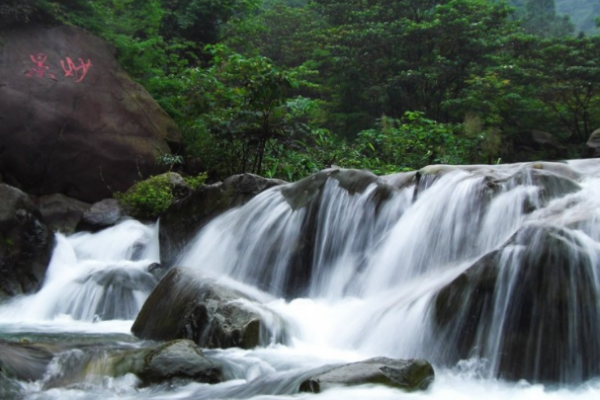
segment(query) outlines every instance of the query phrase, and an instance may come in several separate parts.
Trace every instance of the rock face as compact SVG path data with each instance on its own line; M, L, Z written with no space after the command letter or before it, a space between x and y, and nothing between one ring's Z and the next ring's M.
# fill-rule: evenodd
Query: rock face
M87 202L94 202L109 197L114 191L124 191L135 182L149 175L161 172L155 161L157 156L167 153L180 142L180 135L174 123L143 88L131 80L118 64L113 49L106 43L81 29L63 26L50 28L30 25L3 34L0 56L0 172L5 182L35 195L60 193Z
M212 185L203 186L181 201L175 203L161 216L160 225L160 237L161 259L166 266L171 266L175 258L188 242L200 229L217 216L232 208L243 205L259 193L267 189L284 183L283 181L263 178L252 174L233 175L223 182Z
M434 379L434 370L430 363L422 359L400 360L380 357L336 367L307 379L300 384L300 391L318 393L333 387L367 384L379 384L399 388L406 391L426 390Z
M64 233L73 233L83 216L90 208L90 204L73 199L61 194L54 194L42 196L36 199L36 203L41 213L44 220L53 231L58 231Z
M600 157L600 129L596 129L590 136L586 144L587 148L587 155L591 157Z
M218 284L211 280L199 279L193 271L183 268L174 268L161 280L144 304L132 327L133 334L142 339L160 340L189 339L205 348L227 348L231 347L252 348L260 343L262 323L259 315L243 307L237 300L248 298L242 294Z
M120 204L118 200L114 199L105 199L93 204L89 209L85 211L76 227L77 231L83 231L96 232L115 225L126 217L126 212Z
M483 257L439 292L434 303L434 319L438 326L438 333L450 362L475 356L492 360L495 374L506 379L525 379L537 382L576 382L600 375L600 316L597 267L598 252L575 232L561 228L532 226L522 229L502 248Z
M159 383L175 379L184 379L204 383L219 383L222 379L222 375L221 368L203 355L202 350L192 342L188 340L177 340L163 345L151 350L145 358L143 368L139 371L135 372L142 380L146 384Z
M0 273L3 277L0 281L0 297L29 293L38 289L44 278L54 245L54 236L52 232L44 223L38 210L24 192L0 182Z

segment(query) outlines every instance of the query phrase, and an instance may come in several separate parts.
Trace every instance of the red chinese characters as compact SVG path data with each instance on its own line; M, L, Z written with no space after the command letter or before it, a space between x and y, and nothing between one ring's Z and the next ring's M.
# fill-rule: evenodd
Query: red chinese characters
M85 63L82 58L78 59L79 63L78 65L74 63L70 57L66 57L66 63L65 60L61 60L61 66L65 73L65 77L72 77L76 79L75 82L81 82L85 77L89 69L92 65L90 58Z
M42 78L46 75L52 79L56 79L55 75L51 74L52 73L47 72L50 67L44 64L47 59L47 55L43 53L39 53L36 55L31 54L30 57L31 61L37 65L25 74L29 77L37 76L36 77Z
M72 78L77 84L83 81L92 65L91 61L89 58L86 63L82 58L78 58L78 63L74 62L69 56L59 62L64 72L64 78ZM46 53L39 53L36 55L30 54L30 59L36 65L26 73L26 77L34 77L41 78L48 77L53 79L57 79L55 75L49 72L50 66L46 65L47 57Z

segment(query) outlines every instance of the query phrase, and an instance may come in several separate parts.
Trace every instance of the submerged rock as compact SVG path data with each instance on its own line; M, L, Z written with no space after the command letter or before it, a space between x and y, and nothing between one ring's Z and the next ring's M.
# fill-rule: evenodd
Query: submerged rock
M217 216L233 208L245 204L256 195L265 190L286 182L278 180L264 178L251 174L243 174L230 177L223 182L211 185L202 186L191 194L180 201L176 201L160 218L160 237L161 261L165 266L170 267L179 253L200 229Z
M15 343L0 341L0 370L6 377L28 382L40 380L43 377L48 365L58 350L55 346L39 344L31 344Z
M501 249L483 257L439 292L434 301L434 320L438 327L437 336L450 362L475 356L494 361L492 373L503 378L515 380L524 379L536 382L565 383L580 382L600 374L600 295L598 291L597 254L576 231L546 226L529 226L522 229Z
M2 277L0 281L0 298L14 296L19 294L30 293L38 290L45 276L46 271L54 246L54 234L43 221L40 212L25 193L13 187L0 183L0 273Z
M188 340L177 340L162 344L142 347L119 344L89 345L68 343L62 344L47 356L44 363L40 363L35 375L30 374L32 380L41 380L44 389L48 389L97 382L107 377L119 377L128 374L135 374L139 379L142 386L165 383L170 383L175 380L192 381L202 383L217 383L222 381L222 375L221 366L207 358L196 344ZM46 346L38 343L37 347Z
M205 383L217 383L222 381L222 376L221 367L205 357L200 348L190 340L177 340L165 344L149 351L144 360L143 368L139 371L132 371L141 378L144 384L152 384L166 382L175 379L191 380L196 382Z
M250 300L246 295L207 279L200 279L193 271L183 268L174 268L161 280L144 304L132 327L132 333L139 338L157 340L189 339L206 348L227 348L231 347L252 348L261 343L261 330L266 329L258 313L251 311L241 303L240 299Z
M351 386L365 384L378 384L397 388L407 391L426 390L433 381L435 376L433 368L429 362L420 359L402 360L381 357L335 367L327 371L322 372L303 381L300 386L300 391L305 392L319 393L330 388L342 386Z

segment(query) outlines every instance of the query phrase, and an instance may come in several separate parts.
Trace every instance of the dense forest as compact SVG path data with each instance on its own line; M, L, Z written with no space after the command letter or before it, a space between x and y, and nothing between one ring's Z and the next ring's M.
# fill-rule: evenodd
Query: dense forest
M213 180L235 173L250 172L292 180L334 164L342 167L367 168L379 174L411 169L434 163L490 163L580 157L589 134L600 126L600 37L595 36L595 19L600 13L599 0L394 0L94 0L5 0L0 6L0 30L29 23L78 25L114 44L123 68L149 91L178 124L185 138L180 154L162 158L170 167L192 173L206 171Z

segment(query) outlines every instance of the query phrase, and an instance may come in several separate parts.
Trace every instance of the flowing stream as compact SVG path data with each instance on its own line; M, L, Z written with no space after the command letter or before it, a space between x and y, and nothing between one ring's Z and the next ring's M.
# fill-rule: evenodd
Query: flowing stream
M433 399L600 399L600 161L596 159L556 163L458 167L432 166L422 170L417 180L414 174L398 174L355 185L334 172L320 174L326 177L318 188L310 180L269 189L245 204L214 219L190 241L174 263L226 283L259 299L266 310L263 323L287 332L284 345L268 338L257 349L206 349L207 356L223 365L227 382L213 385L193 383L139 387L136 375L119 375L101 366L81 374L82 359L99 359L113 348L129 348L144 345L130 334L132 323L157 281L153 271L160 259L158 235L159 223L149 226L130 220L96 234L57 235L57 243L42 289L36 294L15 299L0 306L0 339L57 346L61 343L77 343L54 357L34 382L0 380L0 391L25 399ZM309 370L329 364L358 361L375 356L428 359L435 366L435 383L425 392L412 393L371 385L329 390L319 394L298 393L298 384Z

